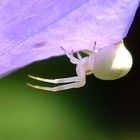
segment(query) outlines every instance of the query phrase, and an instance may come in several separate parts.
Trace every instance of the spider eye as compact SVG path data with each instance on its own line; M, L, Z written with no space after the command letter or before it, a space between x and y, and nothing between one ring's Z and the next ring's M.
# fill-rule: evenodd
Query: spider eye
M120 42L116 44L117 45L111 47L107 47L101 50L97 53L95 54L94 61L94 73L95 77L96 77L103 80L114 80L120 78L124 76L128 73L132 66L132 57L130 53L125 47L123 43L123 41Z

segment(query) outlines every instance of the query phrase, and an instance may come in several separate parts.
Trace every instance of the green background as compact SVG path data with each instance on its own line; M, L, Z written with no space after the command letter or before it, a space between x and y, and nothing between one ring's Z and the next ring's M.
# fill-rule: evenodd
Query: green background
M127 76L118 80L112 81L104 81L97 79L91 75L87 77L87 82L84 87L60 92L51 92L38 90L27 87L25 83L29 82L46 86L49 84L34 81L27 77L28 73L36 76L51 78L59 78L73 76L75 75L75 66L71 64L66 56L54 58L45 61L37 62L22 69L18 70L12 74L0 80L0 140L126 140L136 140L140 139L140 115L139 74L139 48L138 44L140 44L137 36L140 32L140 28L138 26L140 23L138 20L139 13L138 13L132 26L127 38L125 40L126 45L133 55L134 61L133 68Z

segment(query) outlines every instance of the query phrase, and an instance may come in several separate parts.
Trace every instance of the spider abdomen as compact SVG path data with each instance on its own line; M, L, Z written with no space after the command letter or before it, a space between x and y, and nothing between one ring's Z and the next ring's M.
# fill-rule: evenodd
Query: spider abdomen
M95 76L96 77L103 80L114 80L120 78L124 76L128 73L132 66L132 57L128 50L125 47L122 41L120 42L114 46L110 47L106 47L95 54L94 61L94 68L93 72Z

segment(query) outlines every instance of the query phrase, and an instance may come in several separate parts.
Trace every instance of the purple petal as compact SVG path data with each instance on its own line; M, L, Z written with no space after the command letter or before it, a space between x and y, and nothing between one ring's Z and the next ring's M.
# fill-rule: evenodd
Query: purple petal
M0 61L1 59L0 68L0 77L11 71L29 64L36 61L64 54L64 53L60 48L61 45L67 50L79 51L80 50L92 50L94 42L97 41L97 48L101 48L105 46L113 44L119 41L125 37L129 29L134 17L136 11L138 6L139 6L140 0L116 0L112 1L96 0L39 0L41 1L34 0L30 1L26 0L2 0L0 3Z

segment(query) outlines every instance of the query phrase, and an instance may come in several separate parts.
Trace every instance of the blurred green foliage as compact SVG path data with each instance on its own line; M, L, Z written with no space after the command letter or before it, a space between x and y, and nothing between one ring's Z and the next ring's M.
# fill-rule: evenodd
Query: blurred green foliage
M37 82L32 80L27 77L28 74L49 78L55 78L66 77L75 75L75 66L69 63L68 59L64 55L64 57L55 58L35 63L17 71L10 75L0 80L0 140L116 140L135 140L139 139L138 131L133 131L133 128L129 129L125 129L125 124L122 128L122 123L118 121L116 115L119 111L118 104L119 106L119 93L120 89L116 89L112 93L112 88L108 88L112 85L112 82L106 82L96 79L92 76L88 76L86 86L82 88L69 90L55 93L46 91L37 90L26 86L26 82L34 83L46 86L48 85L47 83ZM115 82L113 85L117 83Z

